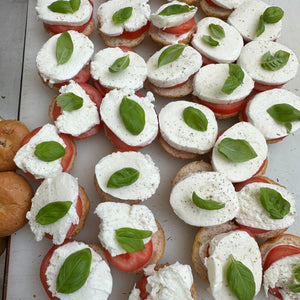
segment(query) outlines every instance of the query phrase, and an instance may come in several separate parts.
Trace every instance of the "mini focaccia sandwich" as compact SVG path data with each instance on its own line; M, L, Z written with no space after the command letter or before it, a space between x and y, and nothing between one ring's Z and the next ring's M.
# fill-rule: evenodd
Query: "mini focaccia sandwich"
M39 75L44 83L51 88L58 91L60 87L67 84L72 80L79 83L86 83L90 78L90 61L94 51L94 46L91 40L83 34L73 30L52 36L43 46L42 46L37 55L36 60L36 64Z
M151 92L147 92L146 97L136 94L133 90L127 89L114 89L106 94L100 107L101 118L104 123L104 128L106 135L113 145L123 150L132 150L136 151L150 144L156 137L158 133L158 118L153 103L155 100L153 95Z
M94 26L93 12L94 6L93 2L90 0L73 0L62 2L64 1L48 0L38 0L35 9L37 13L38 17L43 23L45 30L51 35L61 33L66 31L73 30L84 34L88 36L93 32Z
M201 228L196 235L193 246L192 255L192 261L196 271L202 280L210 284L209 290L215 300L253 299L260 291L262 279L262 273L261 256L258 245L254 237L244 230L231 223L226 223L221 225Z
M44 126L36 128L27 135L24 138L19 149L14 158L15 163L26 175L35 180L42 180L49 177L52 177L61 172L71 172L77 152L76 151L76 146L73 140L67 134L60 134L55 126L51 124L45 124Z
M247 43L243 48L237 63L239 65L244 69L255 82L254 89L257 91L263 91L275 88L279 88L281 87L296 76L298 69L298 60L294 52L287 47L277 42L260 40Z
M61 87L57 96L51 102L48 113L51 120L55 125L60 133L68 134L75 139L84 139L93 136L101 130L102 126L99 109L102 99L100 92L95 88L89 84L85 83L77 83L71 80L69 84Z
M195 15L197 11L197 7L180 2L175 0L164 4L154 13L151 14L151 24L149 34L153 41L157 43L162 46L178 43L187 44L191 41L192 36L196 29Z
M90 207L90 202L83 188L78 183L78 179L67 173L62 172L55 176L45 179L38 188L32 200L31 209L27 212L26 217L29 221L30 227L35 236L36 241L40 241L45 236L53 241L54 244L62 244L65 239L75 236L80 232L83 226Z
M192 38L191 43L192 46L201 53L203 61L203 65L214 63L231 63L236 61L244 44L242 37L238 31L232 26L225 22L220 19L212 17L207 17L200 20L197 24L197 29Z
M99 245L76 241L68 238L62 245L54 245L46 254L42 261L40 268L40 280L50 300L69 300L67 299L78 300L86 299L93 300L107 300L112 291L113 280L109 266Z
M288 234L284 234L272 239L267 240L260 245L260 249L262 257L263 271L263 285L266 296L268 297L268 293L279 299L292 300L299 299L299 284L300 280L299 276L300 260L300 240L299 236Z
M128 300L145 300L150 299L157 300L162 299L185 300L197 300L197 293L196 288L193 282L193 274L190 266L175 262L174 264L150 265L144 269L144 274L136 286L132 290L129 296Z
M104 157L96 164L95 169L94 181L96 189L99 194L104 201L109 201L122 202L132 204L137 204L151 197L155 193L160 181L160 175L158 167L156 167L152 159L148 154L132 151L117 151L119 152L114 152Z
M212 166L214 170L223 173L231 182L235 183L244 181L255 175L263 175L267 166L267 158L268 148L264 137L257 128L247 122L238 122L223 132L217 140L212 152Z
M174 44L170 46L165 46L151 56L147 61L148 81L151 89L159 95L167 98L182 97L190 94L193 90L193 79L194 75L200 68L202 64L202 58L200 53L196 50L193 47L181 44Z
M123 46L136 47L144 40L150 26L150 18L151 10L147 0L137 0L133 1L129 0L110 0L102 3L99 7L97 13L98 25L97 29L100 36L104 41L106 45L111 47L125 45Z
M108 261L117 269L124 272L139 273L143 271L143 268L151 264L156 264L160 259L164 253L165 243L164 231L149 208L143 205L131 205L124 203L105 202L99 204L96 208L95 213L100 219L99 233L98 237L102 246L102 248Z
M241 227L246 229L253 233L257 238L272 238L281 234L285 231L295 222L296 214L296 205L294 195L285 188L267 177L261 176L255 176L243 182L239 183L235 185L240 208L235 218L235 222Z
M110 47L100 50L94 57L91 63L91 74L94 85L100 92L103 96L112 89L122 89L127 88L136 91L142 89L147 76L147 68L145 60L131 48L126 46L121 46L119 47Z
M170 102L162 108L159 114L159 126L160 130L159 141L163 148L170 154L175 157L185 159L190 159L197 158L198 156L209 152L214 145L218 132L218 125L213 112L208 108L202 105L183 100L178 100Z
M253 97L249 97L242 109L239 116L241 120L250 122L252 124L260 130L264 136L268 144L275 143L283 140L288 135L294 132L300 128L300 98L296 95L288 90L275 88L264 92L258 93Z
M194 77L193 86L193 97L194 101L206 106L212 110L217 118L229 118L238 114L246 98L251 92L254 86L254 83L252 79L243 68L235 64L223 64L210 64L202 67Z
M274 41L280 37L282 26L282 22L281 20L284 14L283 10L279 7L271 6L263 1L259 0L246 0L233 11L227 19L228 23L235 27L240 33L243 37L246 43L247 42L254 40Z

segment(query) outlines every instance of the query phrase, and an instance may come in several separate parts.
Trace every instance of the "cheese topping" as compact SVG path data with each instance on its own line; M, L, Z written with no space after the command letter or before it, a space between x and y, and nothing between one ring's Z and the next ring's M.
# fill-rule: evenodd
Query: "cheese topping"
M294 107L295 109L300 110L300 98L296 95L288 90L280 89L272 89L270 90L256 94L253 99L249 101L246 108L247 120L249 122L260 130L267 140L279 138L288 135L287 130L283 123L276 122L267 111L271 106L278 104L288 104ZM291 122L292 126L290 134L294 132L300 128L300 121Z
M236 8L244 2L246 1L244 0L210 0L217 5L226 9L234 9Z
M254 83L250 76L244 70L244 78L242 84L240 85L229 94L222 92L222 88L225 82L229 75L229 64L210 64L201 68L194 78L194 86L193 95L197 97L202 100L208 101L214 103L224 104L228 104L236 102L242 100L249 95L252 90L254 86Z
M56 0L37 0L36 7L35 7L38 17L45 23L55 25L63 25L78 26L83 25L89 21L93 12L93 7L89 1L90 0L81 0L80 5L78 10L73 13L60 13L51 11L48 6L52 4Z
M260 83L272 85L283 84L294 78L296 76L298 69L298 61L296 56L294 52L285 46L277 42L267 41L253 41L245 45L242 50L239 58L237 62L252 78L254 80ZM290 53L289 59L286 65L280 69L275 71L270 71L265 69L261 67L261 63L262 57L266 52L270 52L273 56L278 50L282 50Z
M36 62L37 68L41 77L51 85L52 84L68 81L78 74L81 69L88 64L93 54L94 50L94 46L92 42L88 37L83 34L76 31L71 30L67 32L70 34L73 44L73 52L71 57L66 63L58 65L56 57L56 48L57 40L61 34L57 34L48 39L48 40L42 47L39 51L36 58Z
M52 257L51 255L50 263L46 271L47 284L49 285L49 290L53 296L63 300L85 299L94 300L102 299L107 300L112 291L112 285L113 283L111 273L108 265L102 258L102 257L86 244L81 242L73 241L61 246L54 251ZM78 290L70 294L60 293L56 292L56 279L59 273L59 271L64 262L67 257L73 253L86 248L89 248L92 253L92 260L90 269L90 273L86 281L82 287Z
M108 35L113 36L117 36L122 34L124 30L131 32L135 31L146 25L150 17L151 11L150 7L147 0L137 0L133 1L129 0L121 0L123 1L115 0L110 0L101 4L97 12L97 18L100 25L100 31ZM132 13L130 17L122 23L118 24L114 23L112 18L114 14L121 9L126 7L132 7Z
M61 116L60 114L55 122L54 122L59 131L63 133L69 134L76 137L94 127L95 125L100 124L100 119L97 107L95 103L91 100L89 96L81 86L77 83L73 81L70 81L70 84L60 87L60 94L67 93L73 93L83 99L83 104L81 108L69 112L61 109Z
M95 210L95 213L101 220L99 227L100 231L98 237L102 245L105 249L109 251L112 256L121 255L119 254L128 253L122 247L116 238L116 234L115 230L126 227L141 230L150 230L153 234L158 230L154 216L149 208L143 205L131 205L124 203L107 202L103 202L98 205ZM150 241L151 237L149 238L143 239L144 243L145 244Z
M268 230L274 230L286 228L293 224L295 220L296 216L296 209L294 196L285 188L275 184L264 183L260 182L256 182L245 185L237 194L240 205L240 209L236 217L237 222L240 224L256 228ZM265 187L270 188L280 193L283 198L290 203L290 212L281 219L275 219L271 218L267 210L264 209L260 201L260 187Z
M98 52L93 59L91 63L91 74L94 80L99 80L100 84L106 87L111 89L115 88L120 89L127 88L135 90L141 89L147 77L147 67L145 62L143 58L139 55L133 51L123 52L121 48L117 47L112 48L106 48ZM109 72L109 67L114 63L116 59L117 59L126 55L129 55L130 62L128 67L121 71L115 73Z
M76 211L76 207L78 198L78 180L69 174L67 173L59 173L57 176L45 179L38 188L32 200L31 210L27 212L26 217L29 221L30 228L35 235L36 241L41 241L46 232L53 237L53 244L61 244L65 239L68 231L71 225L79 223L79 218ZM55 222L47 225L42 225L36 222L36 216L41 208L42 208L48 204L57 201L71 201L72 204L66 215Z
M95 175L99 186L104 192L123 200L145 200L151 197L155 193L160 181L159 169L155 165L153 161L149 155L140 153L140 152L129 151L127 152L115 152L102 158L95 166ZM130 185L117 188L108 188L107 183L111 175L120 170L128 167L133 168L139 171L139 178L135 182Z
M257 37L257 33L260 17L264 12L264 11L271 6L260 0L247 0L235 9L227 19L228 23L235 27L240 33L246 41L257 40L268 40L270 41L275 40L280 37L282 26L282 22L281 20L276 23L264 23L265 29L263 33Z
M153 84L159 87L170 87L184 82L188 80L190 76L197 72L200 68L202 64L202 58L200 53L190 46L186 46L180 56L174 61L158 68L158 60L162 52L170 46L166 46L161 49L152 55L147 62L148 76L149 81Z
M41 179L54 176L61 172L62 172L61 158L50 162L42 161L34 154L36 146L41 143L47 141L54 141L60 143L63 147L67 147L66 146L62 138L58 134L57 129L54 125L50 124L45 124L29 141L19 149L14 158L14 162L19 168L25 172L31 173L37 179Z
M266 142L264 136L254 126L247 122L239 122L234 125L225 131L218 139L213 149L212 156L212 163L213 169L224 174L230 181L235 182L241 182L248 179L258 172L258 171L266 159L268 150ZM253 148L257 155L256 157L247 161L243 162L233 162L229 160L221 154L219 153L218 148L219 143L225 138L240 139L246 140Z
M178 100L169 103L160 110L159 118L160 134L167 143L176 149L194 153L203 154L208 152L214 145L218 132L218 125L213 112L208 108L199 104L182 100ZM208 122L206 131L198 131L188 126L183 119L183 110L188 107L192 107L201 111L205 116Z
M149 144L156 138L158 131L158 120L153 103L155 99L152 93L149 91L145 97L141 97L137 96L133 90L127 89L118 90L114 89L105 95L102 102L100 107L100 111L101 117L103 121L115 135L128 145L133 146L145 146ZM128 131L125 126L120 114L120 105L122 101L125 96L139 104L143 109L145 113L145 126L141 133L135 135Z
M250 269L254 277L255 285L255 295L258 293L261 287L262 275L261 256L257 242L245 231L237 230L217 235L211 240L209 250L209 257L205 259L205 264L207 268L211 292L215 300L226 300L237 299L229 287L226 276L226 272L230 259L230 255L233 255L234 259L241 262Z
M197 30L193 37L191 42L192 46L196 48L201 54L217 62L222 63L230 63L235 61L239 56L241 50L243 46L243 39L239 32L232 26L225 22L220 19L212 17L207 17L200 20L197 25ZM213 24L221 26L224 30L225 34L225 37L220 39L212 38L219 42L219 45L214 47L206 43L201 38L206 35L211 36L211 32L209 29L209 24Z
M239 209L239 205L236 193L232 183L223 175L217 172L201 172L193 174L178 182L172 189L170 197L170 203L176 215L186 223L195 226L212 226L221 224L233 219L236 215ZM192 197L194 191L197 196L204 200L213 200L220 203L224 203L226 207L216 210L208 210L197 206L194 203Z

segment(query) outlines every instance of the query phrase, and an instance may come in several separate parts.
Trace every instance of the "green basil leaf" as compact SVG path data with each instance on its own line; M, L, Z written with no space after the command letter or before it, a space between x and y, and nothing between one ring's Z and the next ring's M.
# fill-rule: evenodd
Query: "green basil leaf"
M290 55L290 53L282 50L278 50L274 55L273 57L270 52L271 51L266 52L262 57L261 62L262 69L263 68L270 71L275 71L280 69L286 65L289 59Z
M121 169L112 174L108 181L107 186L109 188L117 188L130 185L134 183L139 177L139 171L133 168L125 168Z
M65 150L63 146L59 143L55 141L46 141L36 145L36 146L34 154L41 160L46 162L50 162L60 158L64 156L65 154Z
M69 210L73 202L69 201L55 201L57 202L52 202L46 205L39 210L35 218L36 222L42 225L46 225L54 223L65 216Z
M294 270L294 275L296 279L296 280L300 282L300 266L298 267Z
M256 35L257 37L261 35L265 30L265 23L263 17L264 16L260 16L260 17L257 29L257 33Z
M152 231L148 230L141 230L127 227L123 227L118 229L117 228L116 233L117 237L123 237L135 239L144 239L149 237L152 235Z
M242 82L244 78L244 73L242 69L239 65L235 64L231 64L233 63L229 64L229 75L232 76L236 77L238 80L238 81L242 83Z
M213 47L215 47L219 45L219 42L215 40L210 36L206 35L203 35L202 37L202 41L207 44Z
M92 258L92 252L88 247L73 253L67 257L59 271L59 273L56 282L56 288L57 292L67 294L72 293L80 289L85 283L89 275Z
M264 11L263 15L263 19L265 23L276 23L281 20L284 14L284 12L280 7L272 6L273 7L269 7Z
M133 9L132 7L125 7L117 11L113 14L112 19L115 24L121 24L125 22L125 21L131 17Z
M282 219L289 213L290 209L290 203L282 197L280 193L273 189L265 187L261 187L260 190L260 201L265 210L270 214L270 218L275 219Z
M195 9L195 7L187 5L173 4L174 5L170 5L163 9L159 14L160 15L168 16L178 14L189 12Z
M293 292L296 293L300 293L300 284L289 284L288 286L287 284L287 289L288 289Z
M119 109L122 120L125 126L128 131L135 135L137 135L143 131L145 124L145 113L143 108L136 102L135 101L124 96L120 105L120 109Z
M158 61L158 67L165 65L174 61L181 55L186 45L182 44L175 44L166 48L160 55Z
M211 199L207 200L201 198L194 192L193 191L192 198L193 202L197 207L208 210L218 210L225 207L225 203L212 200Z
M233 162L243 162L248 161L256 157L257 157L257 155L255 151L249 143L245 140L240 139L224 138L218 145L218 152L228 159L229 160Z
M81 2L81 0L70 0L70 4L74 13L76 11L79 9Z
M284 125L287 131L287 135L288 134L291 132L292 128L292 124L290 123L284 123Z
M239 300L252 300L255 295L255 284L254 277L250 269L241 262L236 260L231 254L230 256L230 263L226 271L226 276L229 287Z
M210 25L209 23L209 29L213 37L218 38L216 39L221 39L225 37L225 32L222 26L215 24L211 23Z
M73 51L73 43L70 34L67 32L63 32L59 37L57 41L56 48L56 54L57 64L60 65L65 63L69 60L72 55Z
M300 120L300 111L288 104L284 103L280 104L276 104L267 109L267 111L272 118L278 122L279 122L283 123L296 121Z
M129 55L125 55L115 60L113 64L109 67L109 71L113 73L115 73L125 69L129 66L130 60Z
M229 64L229 75L225 81L223 86L221 90L223 93L230 94L240 85L242 84L244 77L244 73L240 66L235 64Z
M183 112L183 118L185 123L190 127L198 131L206 131L207 129L208 121L204 113L200 112L202 111L191 106L188 107L186 107Z
M70 112L76 110L77 110L82 107L83 103L83 98L78 96L71 92L67 93L60 94L56 99L58 107L59 106L64 110Z
M70 1L56 1L52 3L47 8L53 12L66 14L71 13L73 13L73 11L72 7L70 3Z

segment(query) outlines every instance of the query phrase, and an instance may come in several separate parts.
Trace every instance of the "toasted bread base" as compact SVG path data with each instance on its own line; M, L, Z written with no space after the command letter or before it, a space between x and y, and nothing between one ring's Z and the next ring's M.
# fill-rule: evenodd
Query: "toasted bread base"
M217 7L209 5L205 0L198 0L200 1L199 3L202 10L207 16L219 18L225 20L227 19L233 10L227 9L221 7Z

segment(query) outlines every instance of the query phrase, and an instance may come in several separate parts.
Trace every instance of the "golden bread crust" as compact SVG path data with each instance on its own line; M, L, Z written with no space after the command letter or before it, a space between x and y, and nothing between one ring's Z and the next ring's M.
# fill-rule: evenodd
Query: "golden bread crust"
M225 20L227 19L233 10L227 9L220 7L215 7L210 5L204 0L199 0L200 7L202 10L207 16L219 18Z

